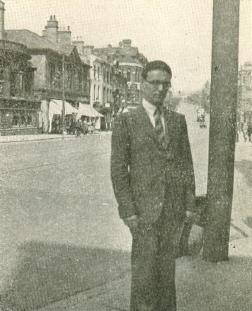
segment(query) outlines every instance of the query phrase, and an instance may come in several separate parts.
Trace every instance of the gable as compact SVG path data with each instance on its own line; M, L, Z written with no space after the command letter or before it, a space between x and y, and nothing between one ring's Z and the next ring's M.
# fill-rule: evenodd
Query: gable
M76 47L74 47L73 46L72 51L69 56L72 62L76 63L81 64L83 63L78 52Z

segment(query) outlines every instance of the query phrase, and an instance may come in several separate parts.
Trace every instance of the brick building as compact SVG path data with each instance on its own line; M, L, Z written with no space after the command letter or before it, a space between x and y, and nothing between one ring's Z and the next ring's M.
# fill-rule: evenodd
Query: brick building
M89 70L90 66L82 61L79 55L77 48L71 44L71 35L70 26L65 29L60 29L57 20L55 16L51 16L47 23L42 36L28 30L6 30L8 39L17 42L26 44L28 51L31 55L31 60L32 64L36 69L35 75L34 90L36 98L41 101L40 125L43 129L43 132L51 132L52 128L52 122L56 121L59 125L57 131L61 131L63 100L65 104L66 123L71 119L73 114L76 114L79 103L89 103Z
M34 86L34 75L35 69L31 62L30 63L31 57L27 47L23 44L7 40L6 33L4 27L4 2L0 1L0 135L27 134L37 133L39 130L39 118L40 102L35 99L33 90Z
M84 41L79 39L72 43L77 47L82 59L90 64L91 68L90 71L90 105L96 109L100 113L105 117L102 120L101 128L109 130L113 119L113 116L116 111L116 105L122 100L126 97L127 82L117 64L108 59L106 55L105 55L94 53L94 47L92 46L84 45Z
M106 57L107 61L115 63L116 62L119 64L119 68L124 77L127 81L127 85L128 87L126 99L127 105L133 107L141 103L142 99L141 86L142 82L142 78L141 76L143 68L147 62L147 58L143 54L139 53L138 47L133 47L130 39L125 39L120 42L118 47L114 47L111 45L109 45L105 48L98 48L94 49L94 54L101 57Z

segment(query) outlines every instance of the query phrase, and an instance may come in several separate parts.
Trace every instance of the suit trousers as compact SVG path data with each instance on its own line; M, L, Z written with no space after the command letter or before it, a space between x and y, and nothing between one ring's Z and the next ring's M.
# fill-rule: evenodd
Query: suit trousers
M166 204L160 217L157 222L149 226L140 224L138 228L132 233L132 249L131 262L132 274L130 311L176 311L176 298L175 275L175 261L177 254L179 242L183 228L183 221L176 220L171 216L175 213L169 213L169 208L173 207Z

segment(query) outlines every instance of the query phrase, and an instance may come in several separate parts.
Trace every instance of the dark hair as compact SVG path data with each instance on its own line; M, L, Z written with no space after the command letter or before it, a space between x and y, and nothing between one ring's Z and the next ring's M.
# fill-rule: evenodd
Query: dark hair
M156 60L154 61L148 62L144 68L143 69L142 74L142 78L145 79L146 79L148 72L154 70L162 70L166 72L172 77L172 72L170 66L168 65L164 62L160 60Z

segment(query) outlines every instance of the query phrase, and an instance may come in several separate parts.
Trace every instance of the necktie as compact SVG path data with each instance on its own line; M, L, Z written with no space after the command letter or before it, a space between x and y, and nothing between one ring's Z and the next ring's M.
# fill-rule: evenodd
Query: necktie
M159 143L165 148L166 148L165 133L164 127L163 126L161 117L162 113L162 109L161 107L157 107L154 114L155 126L155 130L158 137Z

